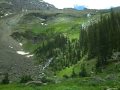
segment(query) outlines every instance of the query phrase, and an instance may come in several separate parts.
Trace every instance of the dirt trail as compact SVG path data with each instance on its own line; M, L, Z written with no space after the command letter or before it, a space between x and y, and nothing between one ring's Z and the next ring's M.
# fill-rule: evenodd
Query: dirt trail
M18 14L20 15L15 15L11 17L2 19L0 21L0 72L4 73L7 72L9 73L10 77L11 80L15 80L22 75L29 74L27 75L32 75L34 77L37 73L36 74L37 70L35 69L37 69L35 65L34 64L33 60L30 58L28 58L24 56L17 54L16 51L19 51L23 48L18 44L20 43L15 40L10 36L11 34L12 29L14 28L20 19L23 15L24 14ZM14 48L9 48L12 47Z

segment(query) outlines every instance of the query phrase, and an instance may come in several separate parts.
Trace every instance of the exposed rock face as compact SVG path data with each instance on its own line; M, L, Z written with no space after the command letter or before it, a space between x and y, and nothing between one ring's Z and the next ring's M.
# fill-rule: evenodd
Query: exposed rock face
M0 17L3 17L13 13L22 11L23 12L27 12L29 10L42 10L40 11L45 10L58 10L55 8L56 7L52 5L43 1L44 0L4 0L4 2L2 1L0 1Z
M8 3L0 3L0 17L10 14L11 11L12 13L12 5Z

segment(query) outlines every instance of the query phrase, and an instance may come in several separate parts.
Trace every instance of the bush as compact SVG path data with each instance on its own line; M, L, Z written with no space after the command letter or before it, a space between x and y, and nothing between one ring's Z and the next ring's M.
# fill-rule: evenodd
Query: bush
M75 69L73 69L71 77L73 78L77 76L77 75L74 70Z
M49 78L45 77L43 77L42 79L41 77L41 82L44 83L55 83L55 81Z
M69 76L65 75L62 76L67 79L69 78Z
M33 80L30 75L23 75L21 78L20 83L26 83Z
M79 74L79 76L83 77L87 77L88 76L85 66L85 64L81 65L81 70Z
M4 78L1 83L4 84L9 84L9 78L7 77L9 77L8 73L5 73L4 76Z

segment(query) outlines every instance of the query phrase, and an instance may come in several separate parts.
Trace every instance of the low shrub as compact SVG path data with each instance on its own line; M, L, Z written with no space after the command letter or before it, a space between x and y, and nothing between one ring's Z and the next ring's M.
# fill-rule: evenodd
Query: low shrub
M33 80L30 75L23 75L20 80L20 83L26 83Z
M9 77L8 73L5 73L4 76L4 78L1 83L4 84L9 84L9 78L7 77Z

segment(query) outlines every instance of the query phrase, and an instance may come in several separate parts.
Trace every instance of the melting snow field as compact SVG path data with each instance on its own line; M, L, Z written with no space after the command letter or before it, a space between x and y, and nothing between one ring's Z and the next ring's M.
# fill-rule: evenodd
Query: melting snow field
M16 51L16 53L20 55L24 55L28 58L35 56L32 54L30 56L30 52L26 52L22 50L24 49L21 49L21 51ZM18 44L21 46L23 46L23 44L21 43ZM12 45L11 47L10 45L9 48L13 49Z

